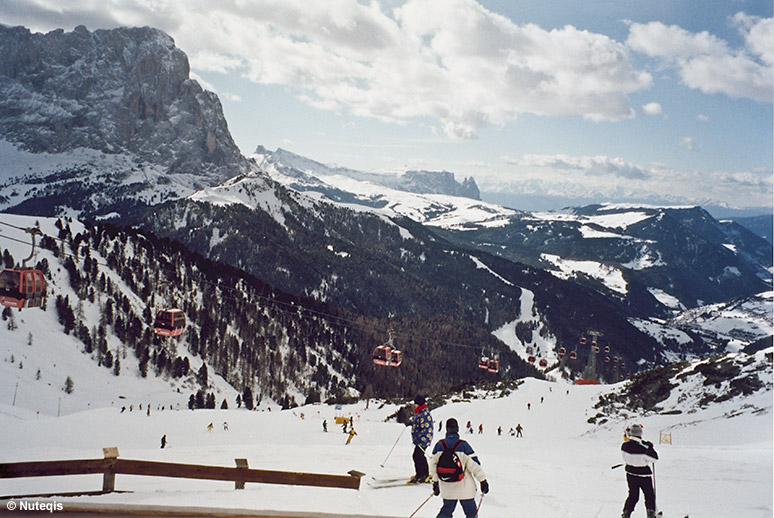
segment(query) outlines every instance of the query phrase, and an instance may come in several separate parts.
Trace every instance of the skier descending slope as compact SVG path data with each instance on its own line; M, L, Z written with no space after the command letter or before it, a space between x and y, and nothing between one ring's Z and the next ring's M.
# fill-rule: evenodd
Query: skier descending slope
M479 480L482 494L488 493L489 487L485 474L475 453L469 443L459 438L459 428L456 419L451 418L446 421L446 437L434 445L433 454L430 460L430 465L433 482L433 494L442 496L443 504L437 518L450 518L459 500L467 518L475 518L478 510L475 503L476 487L474 478Z
M642 425L634 424L629 429L629 437L621 446L622 455L624 461L629 492L623 508L622 518L630 518L639 498L639 491L643 492L648 518L656 518L655 494L652 477L653 473L651 466L659 458L651 442L642 440Z

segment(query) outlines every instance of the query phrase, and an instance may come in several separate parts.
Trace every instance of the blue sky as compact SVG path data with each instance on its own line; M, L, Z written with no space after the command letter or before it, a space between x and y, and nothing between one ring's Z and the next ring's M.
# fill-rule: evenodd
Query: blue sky
M548 1L502 0L324 0L224 0L220 2L156 0L87 0L52 3L46 0L0 0L0 23L25 26L39 32L85 24L90 30L126 25L150 25L168 32L189 57L193 76L220 96L233 138L247 155L259 144L271 149L281 147L322 162L371 171L413 169L448 170L459 178L473 175L486 197L519 208L559 208L566 200L695 204L772 210L772 118L774 35L771 0ZM543 200L539 207L525 196Z

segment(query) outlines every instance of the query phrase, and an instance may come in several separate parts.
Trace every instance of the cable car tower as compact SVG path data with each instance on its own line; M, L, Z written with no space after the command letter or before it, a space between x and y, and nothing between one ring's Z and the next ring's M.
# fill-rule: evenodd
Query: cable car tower
M598 377L596 365L596 358L600 350L597 344L597 337L605 335L601 331L587 331L587 334L593 337L590 348L587 364L581 376L582 380L591 382L596 381L598 384Z

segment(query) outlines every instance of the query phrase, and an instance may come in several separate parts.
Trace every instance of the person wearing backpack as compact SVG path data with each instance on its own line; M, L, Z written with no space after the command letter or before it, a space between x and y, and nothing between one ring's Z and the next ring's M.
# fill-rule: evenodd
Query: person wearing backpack
M477 490L475 480L480 481L481 491L484 495L489 492L489 485L479 460L469 443L460 439L458 422L453 418L446 420L446 437L435 444L430 461L430 470L433 482L433 494L442 496L443 504L437 518L451 518L458 501L460 503L467 518L474 518L477 513L475 498Z

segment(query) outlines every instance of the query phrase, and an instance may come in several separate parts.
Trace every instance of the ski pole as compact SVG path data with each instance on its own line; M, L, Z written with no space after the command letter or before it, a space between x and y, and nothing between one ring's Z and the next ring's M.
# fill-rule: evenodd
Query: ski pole
M381 464L382 469L384 466L397 444L407 427L404 426L404 427L390 450L387 456Z
M611 465L611 469L615 469L620 467L624 465L622 464L617 464L612 466Z
M435 494L431 493L410 516L409 518L413 518L418 511L427 503L433 495Z
M482 493L477 507L475 517L477 518L484 498L484 493Z

